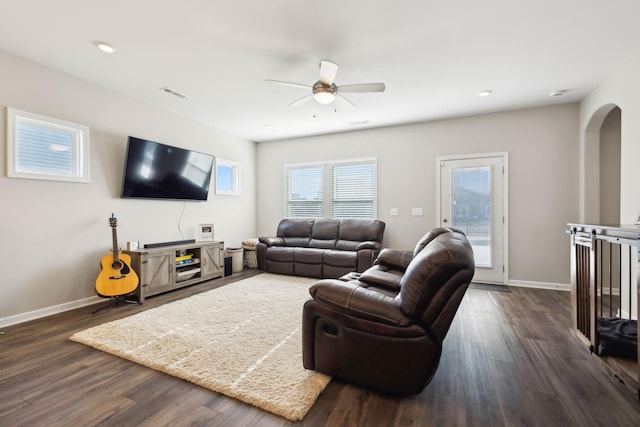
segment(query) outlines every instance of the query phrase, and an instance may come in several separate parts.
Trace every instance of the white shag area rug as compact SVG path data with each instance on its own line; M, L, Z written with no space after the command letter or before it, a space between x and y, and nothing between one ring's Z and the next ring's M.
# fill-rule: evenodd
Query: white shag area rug
M302 420L331 379L327 376L304 369L302 365L302 306L309 295L308 288L317 280L313 279L263 273L253 277L76 333L70 339L196 384L263 409L290 420Z

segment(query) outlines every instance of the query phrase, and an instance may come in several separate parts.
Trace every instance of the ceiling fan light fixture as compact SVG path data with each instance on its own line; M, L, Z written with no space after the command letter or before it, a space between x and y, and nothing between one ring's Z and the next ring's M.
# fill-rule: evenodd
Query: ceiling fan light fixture
M335 99L337 91L337 88L335 84L327 85L319 81L314 84L312 89L314 98L318 103L323 104L328 104L332 103Z
M314 94L314 98L318 103L323 104L328 104L332 103L335 99L335 94L329 91L319 91Z

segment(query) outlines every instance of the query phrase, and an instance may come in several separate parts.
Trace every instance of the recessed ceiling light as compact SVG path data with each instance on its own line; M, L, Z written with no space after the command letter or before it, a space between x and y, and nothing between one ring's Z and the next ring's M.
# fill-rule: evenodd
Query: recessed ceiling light
M273 127L273 125L269 123L267 123L263 126L268 129L274 128Z
M484 90L479 93L479 96L483 97L487 97L491 95L492 93L492 91L490 90Z
M106 53L112 53L116 52L116 48L114 47L110 44L105 42L99 41L95 41L94 43L97 48Z

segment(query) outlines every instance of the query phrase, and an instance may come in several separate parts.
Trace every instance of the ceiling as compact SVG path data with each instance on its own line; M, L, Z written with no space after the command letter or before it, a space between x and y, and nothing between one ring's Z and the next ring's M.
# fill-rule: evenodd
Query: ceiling
M538 0L525 2L509 0L375 0L244 0L240 1L198 0L12 0L0 0L0 49L150 104L183 115L246 139L258 142L410 123L578 101L637 53L640 40L640 3L636 0ZM312 101L296 108L287 105L308 94L304 89L265 83L267 78L311 85L319 78L319 62L326 59L339 65L335 84L385 82L386 92L344 94L358 108L350 111ZM95 41L106 41L118 50L111 55L95 48ZM166 87L187 97L182 99L161 89ZM492 90L491 96L479 97L482 90ZM551 91L565 91L562 96L550 97Z

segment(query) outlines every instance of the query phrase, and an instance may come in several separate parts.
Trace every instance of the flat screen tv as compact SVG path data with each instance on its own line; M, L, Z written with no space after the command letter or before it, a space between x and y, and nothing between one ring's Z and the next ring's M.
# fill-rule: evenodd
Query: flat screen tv
M128 140L121 196L123 198L140 198L203 201L207 201L213 167L214 159L212 155L201 153L130 136Z

